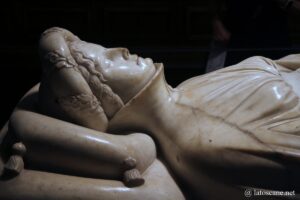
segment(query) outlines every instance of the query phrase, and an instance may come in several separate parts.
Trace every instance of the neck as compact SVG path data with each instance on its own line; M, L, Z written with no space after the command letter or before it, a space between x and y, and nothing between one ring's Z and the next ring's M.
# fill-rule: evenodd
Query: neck
M156 138L165 137L163 130L167 123L163 123L170 118L170 110L174 110L174 90L166 83L163 71L163 67L162 64L157 65L157 70L154 76L144 88L133 98L118 112L114 116L109 123L108 131L117 133L128 132L142 132L150 134Z
M158 143L158 147L162 152L164 158L174 170L178 172L182 171L186 171L178 161L182 154L182 149L180 146L183 140L182 133L185 133L187 127L194 127L182 123L186 123L189 121L185 117L191 116L190 109L186 109L176 103L178 96L180 96L179 92L175 89L173 89L166 83L162 65L157 67L157 71L155 75L147 85L132 99L119 111L114 116L109 123L107 132L119 134L139 132L140 133L144 133L149 135Z

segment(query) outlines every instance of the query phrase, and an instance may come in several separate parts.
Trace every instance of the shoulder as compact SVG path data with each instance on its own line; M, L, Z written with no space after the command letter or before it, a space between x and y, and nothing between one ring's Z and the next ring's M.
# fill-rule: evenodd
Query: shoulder
M246 70L250 70L257 73L262 72L270 73L274 75L279 75L279 69L277 64L274 60L261 56L254 56L244 60L237 64L223 69L219 71L224 72L245 72Z
M236 124L247 124L259 120L264 120L272 115L281 115L285 107L289 107L297 101L298 97L293 91L289 84L284 81L274 61L263 57L251 57L234 66L219 70L209 74L193 78L179 86L180 95L179 102L188 105L201 108L211 115L232 121Z
M279 76L280 72L277 65L275 61L261 56L255 56L244 60L237 64L203 75L194 77L185 81L178 86L178 89L182 89L185 90L197 85L198 88L201 84L206 87L219 84L223 85L225 82L229 82L233 83L240 80L245 79L257 78L257 75L260 75L260 78L266 78L266 76Z

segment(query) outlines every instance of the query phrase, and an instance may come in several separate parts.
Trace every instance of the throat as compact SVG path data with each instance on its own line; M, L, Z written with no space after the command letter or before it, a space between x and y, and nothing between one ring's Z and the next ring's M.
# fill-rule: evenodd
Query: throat
M152 132L157 131L158 128L162 128L165 126L164 121L165 118L169 118L169 112L172 108L174 104L173 97L174 91L166 82L164 76L163 69L162 65L157 67L157 71L153 78L149 82L141 91L126 104L124 106L120 111L116 113L109 123L108 130L115 133L121 133L127 132L138 131L148 133Z

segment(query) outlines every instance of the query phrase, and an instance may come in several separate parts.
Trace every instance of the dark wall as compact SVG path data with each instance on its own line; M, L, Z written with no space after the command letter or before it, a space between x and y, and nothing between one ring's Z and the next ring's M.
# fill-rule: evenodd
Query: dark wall
M5 6L1 6L1 11L4 21L4 34L10 34L7 36L18 36L14 43L16 44L31 45L35 43L39 37L40 32L51 26L62 26L78 34L84 39L88 39L93 42L99 42L103 44L128 45L164 45L169 44L174 45L183 44L203 45L207 40L209 36L209 13L207 1L161 0L104 0L100 1L92 0L69 0L59 1L55 0L49 1L41 1L37 3L32 1L14 0ZM3 41L4 43L11 44L11 41Z
M29 88L39 82L41 70L37 50L37 46L40 34L46 29L53 26L58 26L66 28L73 32L82 39L109 47L122 46L128 47L131 52L137 53L143 56L152 57L154 61L165 63L169 83L175 85L191 76L203 73L207 55L207 47L210 39L210 25L208 5L207 1L161 0L104 0L100 1L94 0L57 0L33 2L35 1L12 0L0 6L0 14L1 24L0 39L1 73L0 88L2 92L1 104L2 108L0 119L0 126L6 121L16 103Z

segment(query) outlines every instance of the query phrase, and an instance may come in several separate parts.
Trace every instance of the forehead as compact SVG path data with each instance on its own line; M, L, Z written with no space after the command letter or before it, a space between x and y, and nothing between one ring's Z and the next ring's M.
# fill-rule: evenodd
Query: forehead
M100 45L86 42L82 41L77 41L76 43L72 44L75 49L80 51L84 53L86 56L93 57L99 56L99 55L104 53L106 49L106 48Z

